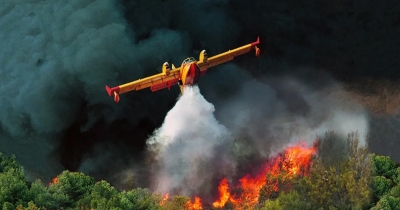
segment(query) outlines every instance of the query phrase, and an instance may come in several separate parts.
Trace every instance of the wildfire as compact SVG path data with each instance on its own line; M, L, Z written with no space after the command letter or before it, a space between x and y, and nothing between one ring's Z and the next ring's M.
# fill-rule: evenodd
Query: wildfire
M300 173L302 169L307 168L310 166L311 162L310 160L312 156L315 152L315 148L307 148L303 146L298 145L294 145L296 146L289 147L284 154L286 158L282 161L287 164L283 165L283 169L287 172L289 176L292 176ZM301 174L304 175L306 174Z
M200 197L196 196L193 203L189 200L185 205L185 209L186 208L189 210L202 210L202 208L203 210L201 201Z
M187 210L203 210L202 205L200 197L196 196L193 203L189 200L184 204L184 208ZM169 193L166 193L163 197L163 198L160 203L161 206L164 206L168 200L169 196Z
M50 185L53 184L57 184L58 182L58 177L54 177L50 183Z
M167 201L169 197L169 195L170 194L166 193L160 203L161 206L165 205L165 204Z
M304 144L300 143L288 147L281 153L269 159L268 161L257 174L252 176L248 174L241 178L233 194L230 190L229 182L227 178L223 178L220 182L218 187L219 197L212 205L215 208L223 208L228 201L232 204L234 209L253 209L259 202L261 189L265 193L263 194L269 196L273 193L279 192L279 190L284 190L285 185L281 183L289 183L285 181L292 179L295 175L306 175L311 164L311 159L317 148L317 144L310 148ZM187 201L184 205L185 208L189 210L198 210L203 209L200 197L195 196L193 204L191 200ZM160 204L164 205L168 199L169 194L165 194Z
M263 168L260 173L253 177L248 174L239 180L241 186L237 186L242 190L237 194L231 194L229 191L229 184L227 179L225 178L221 181L218 188L219 194L219 199L213 203L213 207L218 208L224 207L228 200L235 206L235 209L241 209L254 207L258 203L261 189L264 187L268 188L267 192L277 192L279 188L278 181L279 177L283 180L290 179L296 175L305 175L306 172L311 163L311 158L315 151L315 147L309 148L301 144L296 144L298 145L291 146L285 149L283 153L271 159Z
M213 206L217 208L222 208L229 199L230 197L229 186L228 181L225 177L220 183L218 188L219 194L219 200L213 203Z

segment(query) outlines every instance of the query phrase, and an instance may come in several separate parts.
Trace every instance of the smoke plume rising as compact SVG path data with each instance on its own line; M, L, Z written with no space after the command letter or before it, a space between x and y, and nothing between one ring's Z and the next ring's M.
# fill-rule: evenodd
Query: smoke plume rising
M210 199L210 194L216 190L209 187L218 177L225 176L232 178L248 173L246 165L260 161L266 161L270 156L282 151L286 147L301 140L309 143L309 147L316 139L316 135L322 136L329 130L334 130L340 137L346 137L349 132L357 131L361 134L363 142L368 131L367 115L363 108L349 102L338 102L331 98L319 95L304 84L292 78L275 78L274 80L263 83L253 80L245 80L239 92L218 109L214 111L214 106L203 98L197 86L186 88L183 95L179 98L176 104L168 113L162 125L148 141L150 150L157 154L155 175L152 188L158 192L165 193L181 194L193 196L200 192L205 199ZM291 97L279 98L280 94L288 94L290 90ZM297 106L296 110L291 106Z
M199 86L203 95L215 108L215 117L228 131L234 140L228 152L222 152L226 157L233 156L232 169L236 160L252 155L264 157L288 143L300 139L313 139L327 129L338 130L342 133L357 129L362 136L368 130L372 131L370 144L373 151L399 158L397 150L399 144L398 119L390 116L381 118L370 117L360 105L337 100L318 91L328 86L343 87L336 80L355 81L364 76L375 78L398 78L400 27L396 27L399 19L399 1L390 1L386 4L368 1L361 4L357 1L319 1L301 2L294 0L249 2L245 0L218 1L172 0L137 1L129 0L88 0L54 1L30 0L3 0L0 9L0 105L0 150L8 154L14 153L33 178L39 177L50 179L64 169L83 171L95 177L123 186L125 178L133 176L135 186L149 187L151 170L147 161L146 139L162 124L166 114L175 104L180 88L152 93L147 90L122 95L120 104L116 104L105 94L104 85L114 86L157 73L165 61L173 62L177 67L186 56L196 56L205 48L210 56L252 42L260 35L261 58L245 55L228 64L215 67L200 82ZM368 86L362 85L361 92L369 93ZM347 94L345 89L340 94Z
M18 2L5 0L2 4L0 15L0 37L2 41L0 45L1 96L0 103L2 110L0 114L1 131L3 139L0 143L0 149L8 154L15 153L22 165L45 178L49 179L65 167L76 171L85 153L92 151L93 143L106 139L118 141L118 136L100 135L102 131L110 129L111 123L127 116L130 124L134 125L144 118L157 119L162 111L167 109L168 102L161 106L150 99L155 96L145 94L130 101L128 98L117 106L105 95L104 84L114 85L127 82L126 78L135 78L143 76L145 71L150 66L154 73L153 63L161 63L168 58L174 57L188 50L184 36L171 30L155 30L148 39L135 44L132 30L128 29L116 2L111 0L92 0L82 1L78 0L55 2L35 0ZM168 100L168 94L158 95L159 100ZM149 109L140 110L144 101ZM153 49L158 48L158 56L154 56ZM42 167L37 167L38 162L43 163ZM151 109L157 110L153 112L145 111ZM30 155L31 151L35 151L35 155Z

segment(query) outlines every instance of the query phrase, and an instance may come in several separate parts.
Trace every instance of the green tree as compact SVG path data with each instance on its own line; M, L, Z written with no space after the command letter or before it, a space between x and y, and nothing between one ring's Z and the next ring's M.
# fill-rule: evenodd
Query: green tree
M31 201L29 202L28 203L28 207L24 209L27 210L39 210L39 209L35 204L35 203Z
M62 192L68 195L71 200L76 201L80 200L82 197L89 193L90 193L91 189L95 183L94 179L91 177L86 175L81 172L75 172L63 171L57 178L57 182L54 184L50 185L49 190L53 192Z
M77 201L89 194L94 184L94 178L87 176L80 172L74 172L64 171L57 177L57 181L49 186L47 191L42 182L38 181L32 184L31 191L32 193L36 192L39 194L35 198L35 202L39 207L43 207L47 209L60 209L61 207L66 208L71 208L75 207Z
M371 171L373 166L370 153L369 153L367 144L361 145L358 133L353 131L352 133L348 134L347 141L347 149L348 153L347 158L351 172L351 180L355 180L348 183L347 188L349 191L350 200L353 205L353 208L360 208L365 207L368 205L371 195L371 190L370 185L372 177Z
M395 210L400 209L400 199L399 197L395 197L390 195L385 195L387 196L383 196L375 206L370 209L373 210Z
M0 173L0 203L3 204L4 208L9 208L12 204L14 209L19 204L25 205L27 204L28 194L27 195L28 189L28 187L24 177L21 177L19 171L12 168L11 168L6 171L7 172Z
M399 164L398 164L390 159L390 157L373 154L372 156L373 166L373 175L376 176L383 176L387 178L387 179L396 180L399 174Z
M15 208L15 207L12 203L8 202L4 202L6 203L3 203L2 208L4 210L14 210Z
M278 198L279 202L285 210L295 210L300 209L304 210L311 209L311 205L307 202L303 202L305 201L301 199L301 196L295 191L293 190L288 193L281 193L281 194Z
M400 166L398 167L397 168L395 174L396 174L394 180L393 181L398 185L400 185Z
M25 209L21 204L17 206L16 210L39 210L39 209L35 204L34 202L30 201L29 203L28 201L28 205Z
M389 179L388 179L384 176L374 176L372 182L373 195L379 199L380 198L385 195L390 191L393 186L393 182Z
M175 196L172 200L168 200L162 208L162 209L169 210L181 210L186 209L186 203L191 200L189 197L183 196Z
M279 201L279 199L275 199L273 200L269 199L264 202L264 206L260 208L256 208L258 209L267 210L283 210L283 208Z
M391 196L398 197L400 198L400 185L397 185L391 189L389 193Z
M373 166L373 172L374 176L371 184L373 192L372 201L373 205L375 203L377 204L371 209L400 209L400 165L392 160L388 156L384 156L372 154Z
M329 148L335 149L346 150L341 153L344 156L336 156L336 160L329 156L319 155L313 160L313 165L309 175L300 180L296 184L295 188L303 198L309 200L313 207L326 209L330 208L345 209L361 209L369 204L370 190L369 186L371 177L370 173L371 163L367 150L367 146L360 145L359 137L357 133L351 133L344 142L331 132L326 135L325 139L321 140L320 146L326 153L330 154ZM335 146L337 142L341 146Z
M13 155L10 157L9 157L4 154L0 152L0 173L5 172L12 170L13 170L15 175L20 175L18 176L24 177L24 174L23 169L18 162L15 155Z
M162 208L160 206L161 196L152 194L151 190L141 188L137 188L127 192L125 191L121 192L120 196L121 200L121 204L120 204L122 209L134 209L141 210L154 209L158 209Z
M4 154L0 152L0 203L3 204L8 208L10 205L26 204L27 194L28 187L23 169L17 161L15 155L8 157ZM5 204L8 202L9 204Z
M29 191L29 195L37 206L40 208L51 210L54 209L59 209L63 207L72 207L74 203L74 201L70 199L68 195L64 192L61 190L57 190L56 191L54 187L46 187L42 181L40 180L36 180L36 181L32 183L30 188ZM51 188L52 190L49 189Z
M77 202L77 206L84 208L84 207L88 208L92 208L100 210L105 209L109 209L119 207L119 198L118 196L119 192L112 186L107 182L103 180L102 181L95 183L91 190L90 194L88 194L79 201Z

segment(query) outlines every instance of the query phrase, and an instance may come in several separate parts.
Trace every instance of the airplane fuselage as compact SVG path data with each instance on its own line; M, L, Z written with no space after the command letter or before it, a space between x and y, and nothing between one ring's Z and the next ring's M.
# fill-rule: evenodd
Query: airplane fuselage
M198 83L200 75L200 69L196 62L190 62L192 63L185 64L183 68L181 70L181 79L182 85L193 85Z
M190 58L185 59L182 64L180 70L180 75L178 84L179 84L182 94L185 86L188 85L194 85L198 83L199 81L200 76L204 75L206 71L206 70L201 71L200 67L198 66L197 61L192 57L188 57Z

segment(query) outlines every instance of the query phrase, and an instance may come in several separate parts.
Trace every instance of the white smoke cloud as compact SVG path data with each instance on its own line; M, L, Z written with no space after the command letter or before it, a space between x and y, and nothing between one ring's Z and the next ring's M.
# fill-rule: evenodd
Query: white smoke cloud
M290 143L294 143L300 140L308 142L311 146L317 135L322 136L331 129L341 136L345 137L349 132L358 131L363 144L368 131L368 114L363 107L354 103L346 101L342 101L318 90L313 90L310 86L292 78L282 77L266 80L264 83L254 80L245 81L240 92L232 97L217 110L216 115L218 119L232 131L235 137L243 138L251 142L251 146L256 154L266 157L281 150Z
M219 155L216 150L218 146L225 143L231 139L230 132L214 118L214 106L203 98L197 86L185 87L184 93L179 99L176 104L168 113L163 124L148 141L150 148L158 148L159 155L157 159L161 167L155 176L154 187L157 191L165 193L173 190L177 190L182 194L190 195L191 191L199 189L203 185L209 182L206 177L214 172L208 169L203 169L204 165L214 157Z

